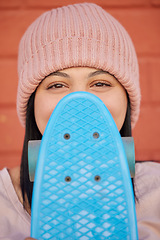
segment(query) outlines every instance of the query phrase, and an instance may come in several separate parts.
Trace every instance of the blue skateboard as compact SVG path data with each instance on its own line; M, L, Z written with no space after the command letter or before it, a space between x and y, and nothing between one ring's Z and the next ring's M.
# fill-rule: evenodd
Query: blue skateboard
M35 150L38 145L33 143L32 148L29 152L29 170L31 179L34 179L34 184L31 215L31 237L38 239L49 239L56 240L60 239L71 240L98 240L102 239L121 240L138 240L134 199L129 168L125 151L120 135L111 115L101 100L92 94L84 92L76 92L68 95L61 100L53 112L48 123L39 147ZM35 163L32 159L34 151L39 153L36 169L35 177L33 177L34 173ZM131 163L131 168L133 171L133 167Z

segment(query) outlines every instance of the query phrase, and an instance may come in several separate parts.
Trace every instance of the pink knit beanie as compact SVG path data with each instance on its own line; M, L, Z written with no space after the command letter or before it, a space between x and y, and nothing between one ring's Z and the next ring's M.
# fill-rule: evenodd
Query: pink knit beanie
M44 77L55 71L71 67L85 66L86 67L92 67L106 71L114 75L127 91L129 95L131 106L131 118L132 126L133 128L138 118L140 106L140 104L139 70L135 50L130 37L120 23L104 10L95 4L89 3L82 3L62 7L46 12L33 22L22 37L19 48L18 66L19 81L17 99L17 109L19 118L22 125L25 126L27 104L30 97Z

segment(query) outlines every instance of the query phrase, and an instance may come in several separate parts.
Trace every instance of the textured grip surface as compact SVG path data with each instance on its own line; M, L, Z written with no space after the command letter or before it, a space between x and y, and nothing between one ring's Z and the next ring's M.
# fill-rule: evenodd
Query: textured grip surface
M126 239L137 240L136 220L133 195L129 170L120 135L114 122L109 112L102 102L98 98L91 94L83 92L78 92L69 95L62 99L51 116L42 140L39 157L36 169L32 207L31 236L40 239L63 239L67 240L76 239L85 240L92 239L113 239Z

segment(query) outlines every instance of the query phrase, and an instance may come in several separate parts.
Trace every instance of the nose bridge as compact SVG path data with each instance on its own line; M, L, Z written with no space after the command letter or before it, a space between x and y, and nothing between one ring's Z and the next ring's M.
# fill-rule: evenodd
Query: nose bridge
M72 92L80 92L78 91L86 92L87 90L87 88L86 87L78 86L79 87L74 87L72 88Z
M72 86L71 90L72 92L83 91L87 91L87 84L83 79L79 79L77 82L76 80Z

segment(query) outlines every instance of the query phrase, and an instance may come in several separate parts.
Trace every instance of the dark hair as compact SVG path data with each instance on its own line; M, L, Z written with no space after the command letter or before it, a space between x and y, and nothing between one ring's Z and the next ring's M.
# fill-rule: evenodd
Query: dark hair
M34 107L35 91L31 96L28 102L27 108L26 119L25 134L23 147L21 160L20 177L20 184L23 198L23 202L24 208L29 204L30 208L31 206L32 195L33 187L33 182L30 182L29 176L28 163L28 141L31 140L41 140L42 136L39 130L35 121L34 112Z
M127 97L128 101L126 114L124 123L120 131L121 138L122 137L130 137L132 136L131 121L131 113L130 102L128 94L127 93ZM138 199L135 193L134 180L134 178L131 178L133 189L135 200L138 201Z
M30 208L31 206L32 195L33 187L33 182L30 182L29 178L28 161L28 141L31 140L39 140L43 137L42 136L39 130L35 121L34 112L34 107L35 91L31 96L28 102L27 108L26 119L26 124L24 142L22 155L21 162L20 181L20 184L23 198L23 202L24 208L29 204ZM126 137L131 136L131 130L130 107L129 96L128 98L128 102L126 115L124 123L120 131L120 133L122 137Z
M126 113L125 120L121 129L120 132L121 137L130 137L132 136L131 121L131 113L130 102L128 94L127 95L127 101L128 99L127 109Z

